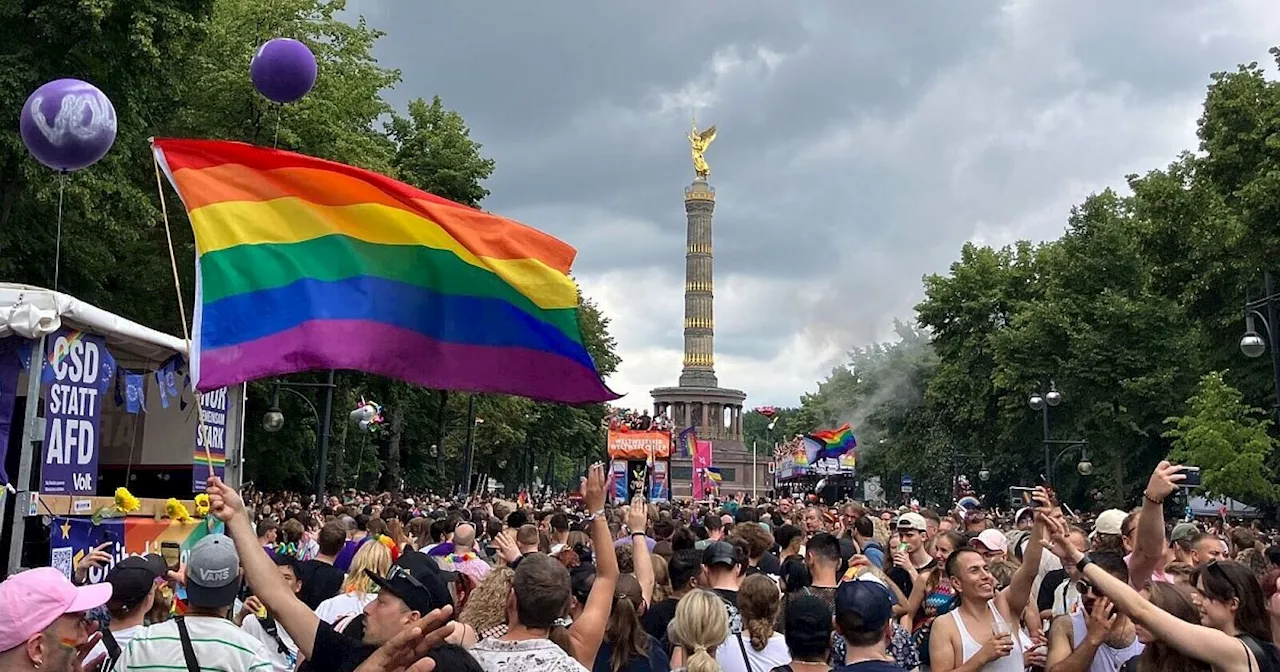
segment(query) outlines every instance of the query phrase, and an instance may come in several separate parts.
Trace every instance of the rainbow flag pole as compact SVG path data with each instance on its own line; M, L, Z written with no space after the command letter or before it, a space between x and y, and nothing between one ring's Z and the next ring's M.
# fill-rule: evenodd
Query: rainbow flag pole
M197 255L197 282L190 365L196 390L206 391L261 378L315 369L352 369L432 388L510 394L573 405L618 399L600 378L578 326L578 290L569 273L576 251L564 242L520 223L464 206L366 170L298 154L227 141L153 139L155 159L185 204L194 233Z

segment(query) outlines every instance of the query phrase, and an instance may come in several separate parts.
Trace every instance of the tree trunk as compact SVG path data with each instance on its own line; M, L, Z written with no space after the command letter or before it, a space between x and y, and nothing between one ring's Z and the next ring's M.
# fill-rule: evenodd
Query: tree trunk
M379 482L379 490L398 493L401 489L401 441L403 426L403 414L398 410L389 411L391 418L389 435L385 442L385 453L382 457L383 468Z

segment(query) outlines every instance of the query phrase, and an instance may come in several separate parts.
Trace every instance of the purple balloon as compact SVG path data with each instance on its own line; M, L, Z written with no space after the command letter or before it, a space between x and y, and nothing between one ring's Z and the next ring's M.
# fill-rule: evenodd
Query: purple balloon
M250 75L255 88L265 97L277 103L290 103L301 99L313 88L317 77L317 62L311 50L300 41L287 38L275 38L260 46L250 65Z
M25 146L38 161L53 169L67 172L80 170L93 164L103 158L113 145L117 132L117 119L113 105L104 93L92 84L76 79L60 79L45 84L32 93L23 106L20 119L20 132Z

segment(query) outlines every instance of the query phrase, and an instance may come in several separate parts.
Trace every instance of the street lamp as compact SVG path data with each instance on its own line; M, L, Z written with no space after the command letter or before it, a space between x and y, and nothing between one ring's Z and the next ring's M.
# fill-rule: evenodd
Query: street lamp
M1063 399L1061 393L1057 391L1054 383L1050 380L1050 387L1048 391L1042 394L1034 394L1027 400L1031 409L1042 414L1043 437L1045 468L1044 476L1051 486L1053 482L1053 468L1051 450L1053 443L1050 438L1049 421L1049 409L1060 405Z
M1272 274L1268 271L1264 273L1265 296L1257 300L1245 302L1245 317L1246 331L1239 343L1240 351L1248 358L1258 358L1270 349L1273 371L1273 385L1276 398L1276 412L1280 418L1280 326L1277 319L1276 303L1280 301L1280 294L1275 291ZM1257 331L1255 319L1261 321L1265 338Z
M278 380L273 382L272 395L269 410L263 414L262 427L267 433L277 433L284 427L285 417L279 406L279 396L281 391L287 392L299 398L312 412L317 424L317 451L318 467L315 484L317 501L324 498L327 475L327 469L333 390L336 386L334 382L334 371L330 369L326 383L283 382ZM297 390L319 388L324 390L323 413L318 410L312 400Z

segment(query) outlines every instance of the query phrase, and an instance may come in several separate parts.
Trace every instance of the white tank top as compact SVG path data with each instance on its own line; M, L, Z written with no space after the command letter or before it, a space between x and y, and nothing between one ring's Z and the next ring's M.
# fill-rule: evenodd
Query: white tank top
M1121 649L1114 648L1104 643L1098 647L1089 667L1089 672L1116 672L1130 659L1141 654L1145 647L1135 636L1134 641L1126 647ZM1073 649L1079 647L1087 635L1087 627L1084 609L1080 608L1070 615L1073 629Z
M1019 629L1015 627L1010 627L993 605L993 601L989 600L987 605L996 623L1004 623L1013 634L1012 641L1013 645L1010 653L1006 656L989 663L981 668L983 672L1023 672L1024 668L1023 654L1024 648ZM960 609L955 609L948 613L955 622L962 640L962 664L977 655L983 645L974 639L968 632L960 615Z

